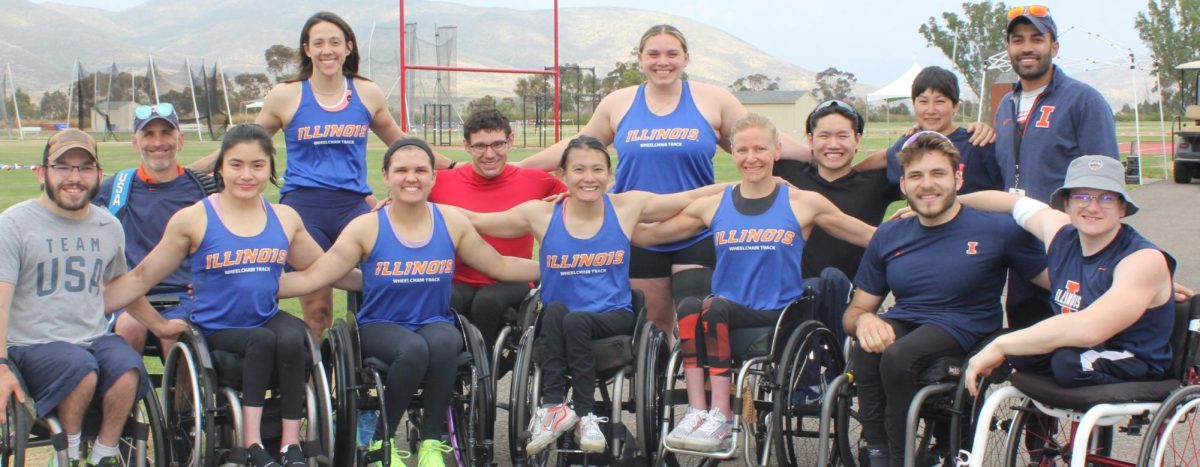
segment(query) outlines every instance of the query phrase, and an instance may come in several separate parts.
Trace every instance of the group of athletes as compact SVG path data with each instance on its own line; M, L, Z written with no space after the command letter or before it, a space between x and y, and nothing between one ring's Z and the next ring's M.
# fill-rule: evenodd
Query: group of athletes
M645 83L606 95L581 133L516 163L506 158L514 140L510 123L495 109L477 111L464 122L464 145L472 161L459 165L400 131L377 84L358 75L358 44L349 24L330 12L313 15L301 30L299 75L272 88L254 124L233 126L216 152L185 169L176 158L185 138L169 103L136 109L132 145L143 162L104 180L95 140L79 130L66 130L49 138L37 172L42 196L10 207L0 220L0 407L32 397L38 416L57 414L67 434L69 459L80 465L113 465L117 438L136 397L150 389L139 354L149 333L168 345L194 324L212 346L243 357L243 442L252 466L306 465L300 442L306 332L319 336L332 323L331 286L363 293L357 314L363 355L390 363L383 397L388 408L372 444L395 434L413 394L424 387L425 416L420 421L419 465L443 465L446 410L456 374L451 362L464 346L453 311L471 320L494 347L504 310L518 305L538 282L545 313L538 344L544 389L530 429L529 453L539 453L572 428L583 450L600 452L607 443L594 412L595 370L590 341L633 331L632 289L644 292L648 320L678 341L684 360L689 409L664 442L692 450L723 450L731 438L729 330L774 324L782 309L809 291L817 297L817 317L839 336L854 338L853 363L870 466L902 465L905 411L917 388L917 374L937 356L965 355L1006 323L1013 329L976 352L965 375L970 382L1008 360L1020 371L1051 373L1064 387L1161 378L1171 357L1174 260L1120 220L1138 209L1124 187L1111 111L1099 93L1052 65L1060 43L1048 8L1017 7L1008 12L1007 51L1021 82L1003 99L994 125L956 126L960 86L951 71L931 66L912 83L917 132L854 166L865 122L852 105L835 100L822 103L807 117L805 142L784 134L763 116L751 114L724 88L682 79L690 58L687 39L671 25L647 29L636 49ZM283 432L280 453L266 452L261 439L264 394L278 378ZM371 132L388 145L380 168L388 196L380 203L369 188L366 144ZM93 403L103 404L104 423L86 461L80 460L82 413ZM287 162L279 205L266 201L262 192L277 180L272 135L285 132ZM713 160L718 147L730 152L740 180L715 185ZM880 225L889 203L907 199L910 216ZM278 298L302 296L303 321L279 310ZM169 297L173 304L159 313L145 296ZM391 454L394 466L410 455L396 444ZM896 304L879 310L889 292ZM620 157L614 170L609 145Z

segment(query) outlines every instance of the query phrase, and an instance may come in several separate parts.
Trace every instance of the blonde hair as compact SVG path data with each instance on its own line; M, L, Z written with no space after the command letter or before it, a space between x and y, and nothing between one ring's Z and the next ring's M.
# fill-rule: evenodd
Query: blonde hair
M756 128L763 130L769 133L772 143L776 145L780 144L780 139L778 131L776 127L769 119L762 115L755 113L748 113L738 119L733 123L730 140L739 133L747 129Z
M688 53L688 43L682 32L675 27L667 24L660 24L651 27L644 33L639 42L638 53L642 53L648 40L653 37L664 34L671 36L678 40L681 44L684 54Z

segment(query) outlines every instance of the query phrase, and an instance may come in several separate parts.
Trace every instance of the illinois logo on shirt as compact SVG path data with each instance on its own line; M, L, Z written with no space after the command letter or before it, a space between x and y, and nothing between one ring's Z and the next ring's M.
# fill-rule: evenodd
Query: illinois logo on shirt
M1069 313L1079 311L1082 303L1081 286L1079 282L1067 280L1064 286L1055 290L1054 299L1055 303L1060 306L1061 313Z
M965 252L968 255L977 255L978 251L977 248L980 242L974 241L967 241L967 248Z

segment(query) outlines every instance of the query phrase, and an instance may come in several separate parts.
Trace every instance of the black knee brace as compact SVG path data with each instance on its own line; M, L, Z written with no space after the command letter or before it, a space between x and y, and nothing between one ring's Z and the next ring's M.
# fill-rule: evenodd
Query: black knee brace
M711 289L713 269L705 267L689 269L672 274L671 279L671 284L673 297L676 303L688 297L694 297L699 299L703 299L711 294Z

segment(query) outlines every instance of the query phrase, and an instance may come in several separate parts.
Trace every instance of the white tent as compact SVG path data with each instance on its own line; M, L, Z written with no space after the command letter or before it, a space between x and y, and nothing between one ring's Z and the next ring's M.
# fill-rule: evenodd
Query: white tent
M918 74L925 68L920 65L914 64L899 77L883 87L876 91L867 95L867 104L877 101L887 101L897 99L907 99L911 97L911 90L912 84Z

